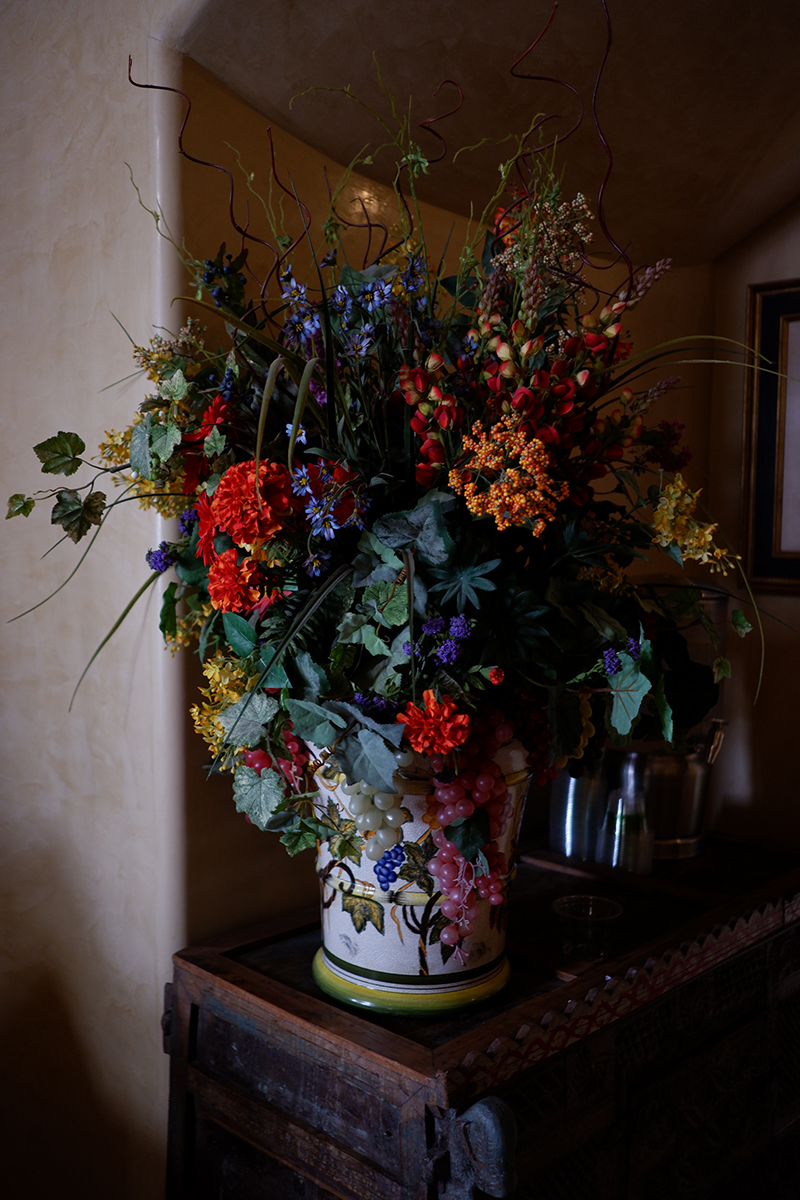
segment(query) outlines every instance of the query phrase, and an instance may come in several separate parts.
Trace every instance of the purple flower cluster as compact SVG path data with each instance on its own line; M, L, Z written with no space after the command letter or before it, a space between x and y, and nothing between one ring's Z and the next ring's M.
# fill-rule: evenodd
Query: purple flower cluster
M449 628L449 635L451 639L462 640L469 638L472 632L472 626L470 620L462 614L457 617L451 618Z
M610 648L603 652L603 656L604 670L608 676L613 676L619 673L622 669L622 663L617 653L614 649Z
M354 702L365 714L377 720L385 719L393 720L399 710L399 704L385 697L372 693L365 693L357 692L354 696Z
M173 564L175 560L166 541L162 541L158 548L149 550L145 556L147 562L153 572L163 573Z
M448 639L437 649L434 656L441 665L450 665L456 662L460 656L462 647L456 640Z
M179 529L181 534L185 536L190 536L194 526L198 521L199 517L196 509L190 508L182 512L179 518Z
M628 637L628 651L631 657L634 661L638 661L641 654L641 645L639 641L632 637Z
M443 633L445 629L445 619L440 616L432 616L427 619L422 626L422 632L427 635L431 636L435 636Z

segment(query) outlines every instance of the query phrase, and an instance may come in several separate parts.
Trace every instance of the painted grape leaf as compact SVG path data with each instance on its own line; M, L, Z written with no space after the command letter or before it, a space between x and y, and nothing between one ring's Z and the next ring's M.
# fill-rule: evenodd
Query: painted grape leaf
M9 519L17 515L22 515L27 518L35 505L35 500L22 494L14 494L9 498L6 519Z
M254 769L243 765L235 768L233 793L237 811L245 813L253 824L262 831L267 829L269 820L284 799L285 779L270 768L263 768L260 774Z
M42 473L48 473L70 475L74 474L81 464L80 456L85 450L85 444L79 436L72 432L59 431L56 435L36 444L33 448L42 465Z
M439 944L442 956L442 961L445 965L455 950L455 946L441 943L440 936L443 929L452 922L440 912L430 928L429 937L428 941L429 945Z
M277 700L262 693L251 692L218 714L216 719L226 732L226 742L237 746L252 747L258 745L262 738L265 726L273 719L279 708Z
M360 934L365 930L367 923L371 923L381 935L384 935L384 908L382 904L376 901L349 895L342 893L342 910L350 914L356 932Z
M433 878L427 870L427 864L435 854L437 849L430 835L426 835L422 842L404 842L406 858L398 874L400 879L417 887L429 896L433 895L434 885Z
M59 525L65 530L69 538L76 543L87 533L91 527L101 525L106 504L106 495L101 492L92 492L83 501L79 493L72 489L65 489L57 493L56 502L51 514L51 523Z
M609 688L613 696L613 704L611 716L611 724L618 733L624 735L628 733L640 709L643 698L651 691L652 685L640 668L639 663L634 661L628 653L620 652L619 657L623 669L612 676L607 677Z

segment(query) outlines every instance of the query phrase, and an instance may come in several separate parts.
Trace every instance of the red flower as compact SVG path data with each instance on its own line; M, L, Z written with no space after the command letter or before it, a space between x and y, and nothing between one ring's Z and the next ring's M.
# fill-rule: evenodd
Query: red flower
M504 672L502 668L494 667L489 672L489 680L494 685L498 685L502 683L504 679Z
M216 519L210 502L206 492L201 492L195 506L199 517L198 531L198 542L196 550L196 557L201 558L206 566L210 566L217 557L213 539L217 531Z
M205 412L200 426L196 431L183 434L184 441L203 441L212 431L215 425L223 424L227 412L230 407L230 403L224 400L221 395L217 395Z
M255 488L255 460L232 465L224 474L213 496L212 507L217 523L239 545L250 545L257 541L270 539L281 530L293 514L291 491L291 479L287 467L271 462L259 463L259 477L260 507Z
M213 561L209 569L208 590L213 607L224 612L240 612L253 608L259 600L260 592L258 587L259 575L256 563L251 559L245 559L241 564L237 563L237 550L233 548L224 552Z
M436 701L434 692L430 689L423 691L424 712L409 700L405 713L398 713L396 720L405 724L405 735L415 752L427 755L445 754L464 743L470 735L470 719L468 714L456 712L456 703L448 696L444 696L441 702Z

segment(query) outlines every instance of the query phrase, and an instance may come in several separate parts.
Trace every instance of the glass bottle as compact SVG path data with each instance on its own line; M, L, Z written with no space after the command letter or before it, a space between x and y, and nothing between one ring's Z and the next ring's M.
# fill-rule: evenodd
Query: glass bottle
M643 781L646 762L646 755L631 751L623 756L619 769L619 786L612 786L608 796L605 812L597 837L596 862L641 874L648 874L652 868L654 838L647 819Z

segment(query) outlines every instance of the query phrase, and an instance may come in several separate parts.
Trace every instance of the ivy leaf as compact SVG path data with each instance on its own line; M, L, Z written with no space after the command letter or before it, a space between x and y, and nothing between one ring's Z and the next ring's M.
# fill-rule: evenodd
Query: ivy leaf
M162 381L159 386L159 395L163 397L169 404L176 404L185 400L189 393L189 386L181 369L179 367L170 378Z
M81 464L80 456L85 450L85 444L79 436L72 432L59 431L56 435L36 444L33 448L42 465L42 473L62 474L69 476L76 472Z
M327 746L333 743L342 729L346 728L347 721L329 708L307 700L290 699L286 701L286 706L292 720L294 733L299 737L319 747Z
M445 828L445 836L455 844L466 861L474 862L478 854L491 839L490 823L489 816L484 808L478 807L469 818L458 818Z
M316 829L309 826L307 822L301 820L300 824L287 829L282 834L280 840L291 857L302 851L316 846L317 838Z
M179 445L182 437L179 427L171 420L166 425L156 424L152 425L150 431L150 446L154 454L164 463L168 461L177 445Z
M480 563L457 564L445 569L435 569L430 572L439 581L430 588L431 592L443 591L442 602L446 603L451 599L456 598L457 607L463 612L468 602L472 603L477 610L481 606L477 591L496 591L496 584L485 577L501 563L500 557Z
M743 637L752 630L752 626L741 609L734 609L731 615L734 628L739 636Z
M51 523L59 525L64 529L71 540L76 543L88 532L92 525L100 526L107 501L103 492L93 492L83 501L78 492L72 489L65 489L57 493L56 502L51 514Z
M376 901L349 895L342 892L342 910L350 914L356 932L360 934L365 930L367 923L371 923L381 935L384 935L384 908L382 904Z
M176 581L172 581L165 590L163 595L159 621L159 627L165 638L170 637L174 638L177 633L177 602L176 593L179 585Z
M714 678L714 683L719 683L722 679L731 677L731 665L728 659L724 657L718 657L714 662L713 666Z
M152 460L150 450L150 428L153 420L148 412L144 422L139 423L132 428L131 437L130 460L131 469L141 478L148 480L152 478L153 474Z
M653 701L661 723L663 735L665 740L672 743L673 739L673 715L671 707L666 696L664 678L663 674L659 676L653 696Z
M404 734L404 724L397 722L386 723L377 721L370 717L355 705L342 701L334 701L331 706L338 714L346 714L349 720L355 719L363 726L378 734L392 745L398 746Z
M320 695L328 692L330 685L326 672L311 657L308 651L302 650L295 658L295 665L301 676L304 684L304 700L316 700Z
M24 494L14 494L9 498L6 519L9 519L17 515L22 515L27 518L35 506L35 500L30 497L25 497Z
M258 641L256 633L252 626L242 617L236 613L227 612L223 614L223 624L226 638L235 654L240 658L247 657L253 653Z
M345 615L338 629L338 643L363 644L369 653L377 657L391 655L391 650L380 639L370 622L370 616L350 612Z
M619 734L627 734L639 712L644 696L651 691L652 685L637 663L627 653L621 652L619 656L623 669L608 679L609 687L614 697L610 723Z
M412 510L397 512L378 520L374 526L374 532L383 544L395 550L414 548L416 554L423 563L430 566L440 567L447 563L455 550L455 544L447 530L443 515L443 505L452 505L453 497L428 495Z
M362 781L383 791L393 793L395 789L393 776L397 766L394 753L379 734L367 729L361 729L356 736L352 735L345 738L337 745L335 756L348 779Z
M276 688L281 689L290 685L290 680L282 663L274 663L275 651L265 647L260 658L260 665L263 671L267 672L262 681L261 686L266 689Z
M398 874L400 879L414 885L429 896L433 895L434 885L433 878L427 869L427 864L436 853L437 849L429 833L420 843L404 842L406 858Z
M226 743L250 748L257 745L262 739L264 728L275 716L279 706L277 700L262 693L251 692L219 713L216 719L225 731Z
M270 768L263 768L260 775L255 769L243 765L235 768L233 793L237 811L245 813L253 824L262 831L266 830L270 819L284 799L285 779Z
M402 626L408 621L408 592L405 586L387 582L375 582L364 591L363 599L365 606L372 608L377 618L383 626Z
M221 431L218 426L215 425L210 434L204 439L203 446L203 452L205 457L212 458L224 452L227 440L225 436Z

